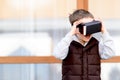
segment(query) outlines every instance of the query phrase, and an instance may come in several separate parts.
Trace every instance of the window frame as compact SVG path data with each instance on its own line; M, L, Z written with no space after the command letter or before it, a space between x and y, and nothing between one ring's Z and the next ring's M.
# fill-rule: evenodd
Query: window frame
M4 56L0 57L0 64L6 64L6 63L10 64L14 64L18 63L16 64L21 63L19 64L24 63L26 64L31 63L61 63L62 61L55 58L56 57L50 56L5 56L3 57ZM77 9L84 9L88 10L88 0L77 0ZM116 63L120 62L120 56L116 56L107 60L101 60L102 63Z

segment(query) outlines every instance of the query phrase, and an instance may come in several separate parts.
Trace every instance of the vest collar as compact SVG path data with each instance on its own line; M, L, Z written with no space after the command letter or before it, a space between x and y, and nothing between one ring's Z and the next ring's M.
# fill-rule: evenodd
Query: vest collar
M82 45L78 39L75 39L74 42L79 45L85 48L85 50L88 49L96 44L98 44L98 41L93 37L91 37L89 41L86 43L84 44L86 45ZM76 36L76 38L77 38L77 37Z
M75 35L74 40L81 44L81 45L85 47L89 42L92 37L92 35L90 38L88 42L83 43L82 40L79 39L77 35Z

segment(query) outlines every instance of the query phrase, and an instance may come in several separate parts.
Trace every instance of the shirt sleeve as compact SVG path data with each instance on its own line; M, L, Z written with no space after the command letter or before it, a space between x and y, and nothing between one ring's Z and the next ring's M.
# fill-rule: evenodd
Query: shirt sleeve
M115 56L115 50L114 41L113 41L111 36L110 36L108 32L104 32L106 33L101 33L101 35L99 36L97 36L97 38L99 42L99 53L101 57L101 59L108 59L114 56Z
M73 39L73 38L72 34L71 36L69 32L62 40L58 43L53 52L53 56L54 56L59 59L63 59L61 60L65 59L66 55L67 56L69 48L69 46Z

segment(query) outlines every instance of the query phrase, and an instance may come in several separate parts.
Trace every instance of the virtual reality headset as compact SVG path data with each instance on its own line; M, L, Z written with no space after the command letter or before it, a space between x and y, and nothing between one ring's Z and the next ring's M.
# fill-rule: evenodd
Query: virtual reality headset
M79 28L79 32L84 35L88 35L99 32L101 31L101 27L102 25L100 21L95 21L94 19L94 21L86 23L82 23L78 25L77 24L77 28Z

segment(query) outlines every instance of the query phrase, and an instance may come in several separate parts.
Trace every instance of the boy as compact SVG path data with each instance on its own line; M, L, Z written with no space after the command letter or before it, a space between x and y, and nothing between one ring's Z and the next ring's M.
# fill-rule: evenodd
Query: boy
M114 46L113 41L107 31L103 25L102 24L101 32L92 34L93 35L88 35L86 36L80 33L78 28L76 26L81 23L85 23L90 22L94 20L95 20L92 14L89 12L83 9L81 9L73 12L69 17L70 22L72 26L71 30L70 31L58 44L54 51L53 55L58 58L63 60L62 63L62 80L101 80L100 76L101 66L100 60L103 59L107 59L113 56L114 54Z

